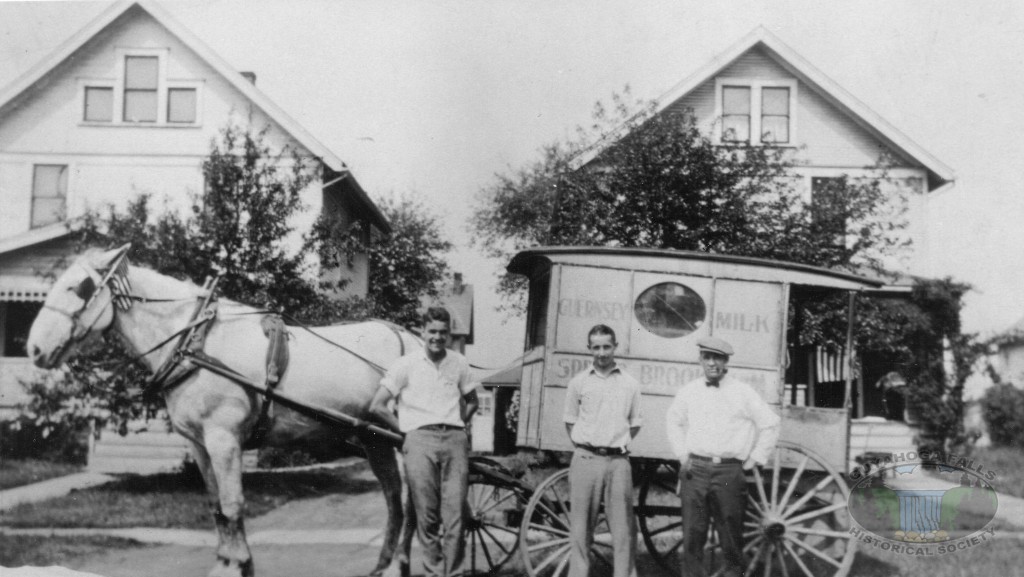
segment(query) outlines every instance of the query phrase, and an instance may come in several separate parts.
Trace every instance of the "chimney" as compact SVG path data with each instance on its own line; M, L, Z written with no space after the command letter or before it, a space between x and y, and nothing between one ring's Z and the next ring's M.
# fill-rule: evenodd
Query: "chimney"
M453 275L454 278L453 283L453 294L462 294L463 290L463 276L461 272L455 272Z
M256 74L251 71L243 71L239 73L252 84L255 85L256 83Z

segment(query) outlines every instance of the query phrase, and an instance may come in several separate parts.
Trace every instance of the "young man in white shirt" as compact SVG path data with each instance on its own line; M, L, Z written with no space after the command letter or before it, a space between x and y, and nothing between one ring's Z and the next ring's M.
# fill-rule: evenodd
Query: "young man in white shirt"
M666 431L673 450L680 462L680 492L683 528L682 576L687 577L707 577L704 561L704 547L708 531L709 517L713 518L721 543L725 577L741 577L745 570L742 536L746 495L745 471L766 462L778 439L780 419L752 387L727 375L729 358L735 352L730 344L719 338L706 337L699 339L700 361L706 377L689 382L680 389L666 415Z
M371 405L373 413L391 428L406 434L403 446L404 465L417 519L417 533L424 550L424 569L428 577L458 575L462 565L464 545L462 532L463 508L468 489L468 457L470 448L467 427L478 405L475 382L471 382L468 361L461 354L447 349L451 323L449 312L440 306L427 309L423 319L424 349L402 357L390 367ZM398 419L387 406L392 398L397 398Z
M570 467L570 554L569 577L588 577L590 565L590 549L593 539L593 531L600 505L603 499L612 539L614 562L614 577L635 577L636 530L633 509L633 493L632 472L628 457L628 444L638 432L642 423L640 386L636 380L616 365L614 354L617 345L614 331L606 325L596 325L588 333L588 348L594 358L592 366L573 377L568 384L565 401L564 418L569 435L575 448Z

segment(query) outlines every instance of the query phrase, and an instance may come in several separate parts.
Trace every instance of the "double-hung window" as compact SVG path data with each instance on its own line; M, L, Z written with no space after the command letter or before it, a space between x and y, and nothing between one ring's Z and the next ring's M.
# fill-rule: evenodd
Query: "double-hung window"
M68 182L68 165L40 164L34 166L33 174L32 195L31 228L37 228L64 221L66 214L66 202Z
M125 61L124 77L123 118L124 122L156 122L158 113L159 81L159 58L155 56L126 56Z
M729 144L766 145L793 145L795 141L795 119L793 113L796 100L796 82L789 80L743 79L719 78L716 82L716 110L720 119L719 142Z

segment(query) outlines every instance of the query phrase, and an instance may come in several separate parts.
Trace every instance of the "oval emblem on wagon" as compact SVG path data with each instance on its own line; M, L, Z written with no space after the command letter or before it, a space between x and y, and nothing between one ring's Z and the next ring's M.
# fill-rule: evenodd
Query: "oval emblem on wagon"
M700 328L706 320L707 309L703 299L695 291L684 285L674 282L665 282L654 285L643 291L634 303L634 313L637 319L645 329L659 336L667 338L676 338L688 335Z

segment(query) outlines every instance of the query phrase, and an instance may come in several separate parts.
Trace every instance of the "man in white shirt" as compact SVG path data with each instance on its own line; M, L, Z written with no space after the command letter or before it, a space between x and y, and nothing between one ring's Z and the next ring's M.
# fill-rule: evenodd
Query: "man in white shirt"
M469 443L467 427L478 405L475 382L471 382L468 361L461 354L447 349L451 321L447 309L432 306L423 316L424 349L402 357L390 367L371 405L373 413L388 426L405 434L403 449L405 471L417 519L417 533L424 549L424 569L428 577L459 575L463 557L462 512L468 489L468 465ZM397 420L388 405L392 398L397 398Z
M729 358L734 352L730 344L719 338L705 337L698 341L700 361L706 377L686 383L677 394L666 415L666 430L672 448L680 463L680 491L683 531L682 576L687 577L706 577L707 569L704 564L704 547L708 531L709 517L713 517L720 540L726 576L741 577L745 569L742 534L746 497L745 470L764 465L778 439L780 419L752 387L727 375Z
M638 432L642 422L640 388L638 382L615 363L614 352L617 346L614 330L605 325L596 325L588 333L588 348L594 358L592 366L573 377L568 384L565 401L564 420L571 440L575 448L570 467L570 554L569 577L588 577L594 525L603 499L612 539L614 562L614 577L635 577L636 530L633 509L633 491L632 472L628 457L628 444Z

